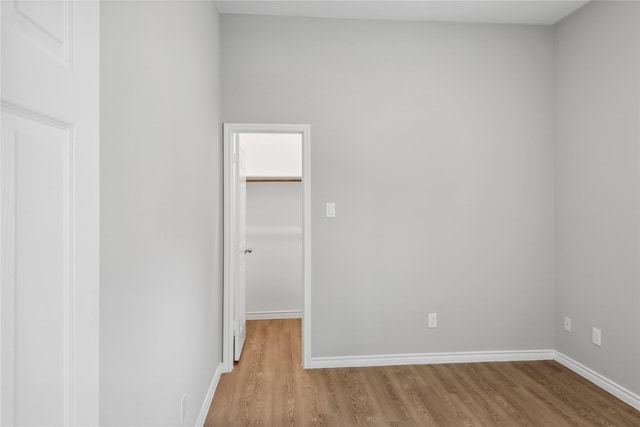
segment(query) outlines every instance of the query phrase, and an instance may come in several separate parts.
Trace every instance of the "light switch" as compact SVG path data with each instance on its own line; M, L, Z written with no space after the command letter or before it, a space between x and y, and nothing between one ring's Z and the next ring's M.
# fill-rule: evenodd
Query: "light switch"
M326 203L326 217L331 218L329 217L334 217L336 216L336 212L335 203Z

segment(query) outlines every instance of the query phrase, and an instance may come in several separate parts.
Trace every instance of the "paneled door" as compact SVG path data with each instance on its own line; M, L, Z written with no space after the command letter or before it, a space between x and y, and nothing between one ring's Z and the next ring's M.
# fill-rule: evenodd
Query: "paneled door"
M42 426L75 425L90 426L98 424L99 258L99 3L95 1L17 1L1 1L1 80L0 209L0 310L0 424L10 426L38 425Z

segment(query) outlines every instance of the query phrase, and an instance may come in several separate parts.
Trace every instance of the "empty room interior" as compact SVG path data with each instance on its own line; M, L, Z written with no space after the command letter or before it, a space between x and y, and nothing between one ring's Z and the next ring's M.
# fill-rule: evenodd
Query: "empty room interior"
M494 426L640 426L640 1L1 1L0 291L0 425L5 426Z

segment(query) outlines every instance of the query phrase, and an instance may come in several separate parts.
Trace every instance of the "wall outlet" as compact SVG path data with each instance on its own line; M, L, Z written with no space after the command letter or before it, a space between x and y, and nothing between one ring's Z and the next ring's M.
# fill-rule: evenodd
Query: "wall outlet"
M571 332L571 318L566 316L564 318L564 330L567 332Z
M181 426L183 424L186 417L186 394L182 396L180 403L180 422Z
M428 328L437 328L437 313L428 313Z
M593 329L592 327L592 343L598 346L602 346L601 339L602 334L600 329L594 327Z

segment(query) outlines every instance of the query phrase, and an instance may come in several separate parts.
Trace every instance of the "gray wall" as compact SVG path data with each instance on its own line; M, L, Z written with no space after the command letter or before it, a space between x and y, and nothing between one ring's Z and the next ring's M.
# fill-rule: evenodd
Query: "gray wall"
M556 26L557 145L556 150L556 268L555 325L557 350L637 393L640 389L640 284L638 266L639 259L640 211L639 119L640 115L640 43L639 6L637 2L592 2ZM602 329L602 348L591 344L591 329L594 325ZM572 333L563 332L563 316L572 317Z
M222 15L223 122L310 123L312 132L312 356L329 356L481 350L551 349L553 345L553 31L551 27L525 26L411 23ZM337 203L337 218L324 219L324 202ZM427 312L439 312L439 329L427 329Z
M303 202L301 182L248 182L247 186L246 223L246 232L247 246L253 248L253 253L246 257L246 313L267 312L301 311L303 283L302 268L302 206Z
M213 2L103 2L101 8L101 142L102 193L101 296L101 425L180 425L180 398L186 393L187 415L184 425L194 425L221 354L221 205L220 48L218 12Z

